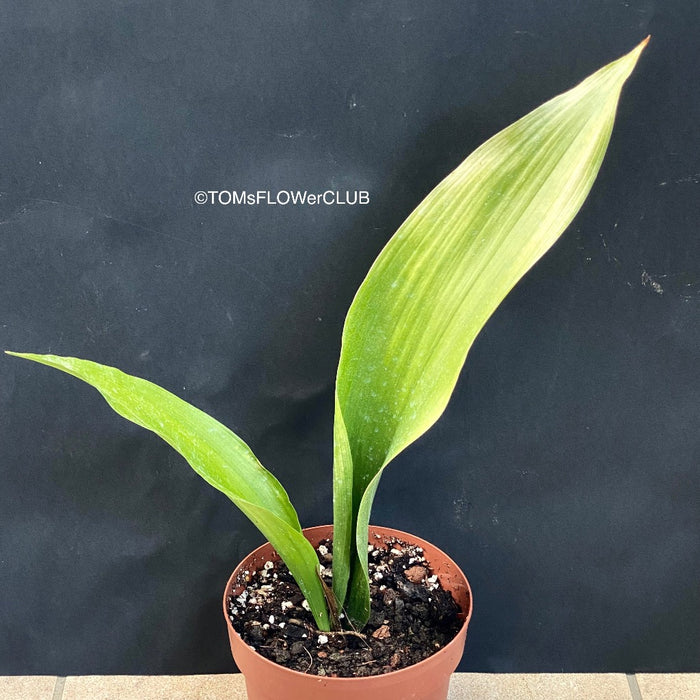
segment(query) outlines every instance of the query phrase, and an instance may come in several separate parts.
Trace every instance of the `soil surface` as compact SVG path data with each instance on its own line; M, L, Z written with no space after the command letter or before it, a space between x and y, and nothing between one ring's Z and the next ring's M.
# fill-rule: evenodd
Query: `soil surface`
M228 598L229 618L244 641L265 657L290 669L322 676L357 677L377 675L400 669L419 662L441 649L455 637L463 622L458 616L460 611L451 594L442 589L437 577L433 575L420 547L395 539L381 540L383 546L368 545L371 601L371 618L359 634L350 628L343 632L322 632L317 629L307 603L284 563L280 561L267 561L259 571L243 572L235 590L243 586L241 594ZM332 542L324 539L317 548L323 580L331 587Z

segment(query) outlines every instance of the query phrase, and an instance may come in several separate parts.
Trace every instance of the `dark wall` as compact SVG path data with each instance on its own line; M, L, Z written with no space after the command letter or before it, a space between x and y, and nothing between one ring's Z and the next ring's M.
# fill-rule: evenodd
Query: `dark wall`
M435 541L462 565L474 586L475 610L462 671L700 671L699 275L698 42L700 7L691 0L393 3L95 2L27 0L0 8L0 265L0 348L83 356L150 378L211 413L239 433L288 489L305 526L331 520L331 420L334 375L344 314L371 261L403 219L430 189L484 139L652 34L652 41L626 87L606 162L583 210L561 240L505 301L475 343L449 409L437 425L386 472L372 518ZM251 524L156 437L116 417L91 388L54 371L4 356L0 361L0 674L185 673L233 671L220 606L223 585L238 560L262 540ZM368 206L197 206L196 190L368 190Z

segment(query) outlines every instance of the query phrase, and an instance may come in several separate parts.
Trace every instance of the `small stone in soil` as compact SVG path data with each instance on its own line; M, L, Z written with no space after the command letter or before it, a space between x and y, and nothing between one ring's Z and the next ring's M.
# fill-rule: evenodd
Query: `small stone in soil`
M391 636L390 628L387 624L383 624L372 633L372 637L376 639L385 639Z
M415 565L405 570L404 574L406 578L410 582L418 584L426 578L427 574L427 570L424 566Z

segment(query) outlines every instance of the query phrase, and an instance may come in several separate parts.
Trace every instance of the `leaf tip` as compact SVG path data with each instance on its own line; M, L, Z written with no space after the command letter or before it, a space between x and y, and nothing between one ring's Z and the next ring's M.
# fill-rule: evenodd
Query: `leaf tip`
M648 34L629 54L635 57L635 63L636 61L648 44L651 39L651 34Z
M39 361L42 356L31 353L13 351L7 350L2 351L7 355L24 359Z
M626 54L606 66L597 73L605 73L613 77L616 85L619 87L626 81L634 69L642 52L652 38L650 34L636 46Z
M635 63L639 57L648 44L651 39L651 34L649 34L636 46L629 53L629 55L634 57Z

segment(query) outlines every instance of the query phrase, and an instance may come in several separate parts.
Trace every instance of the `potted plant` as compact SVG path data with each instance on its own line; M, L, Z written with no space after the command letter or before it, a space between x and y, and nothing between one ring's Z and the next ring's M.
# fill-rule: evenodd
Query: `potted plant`
M234 657L246 676L250 698L446 698L450 675L460 659L471 611L470 587L457 565L431 545L411 535L369 526L372 502L385 466L436 421L446 406L473 340L507 293L560 236L578 211L593 183L607 147L622 86L633 69L648 38L628 54L597 71L573 89L545 103L487 141L446 178L416 208L381 252L354 298L345 322L335 393L333 488L334 525L304 531L283 487L240 438L210 416L150 382L84 359L10 352L65 371L96 387L118 414L156 433L175 448L204 479L227 495L262 532L269 542L243 561L225 589L224 609ZM424 651L425 659L403 669L399 652L372 669L373 660L350 662L370 678L333 677L317 659L350 656L349 638L370 649L370 638L384 648L392 633L377 602L393 609L410 607L430 618L429 602L456 600L451 637ZM289 670L249 647L288 626L276 651L291 658L291 628L296 628L298 652L312 661L305 670ZM277 620L266 604L275 587L283 591ZM420 603L397 605L405 591ZM380 582L383 576L394 581L394 593ZM288 611L307 619L278 618Z

